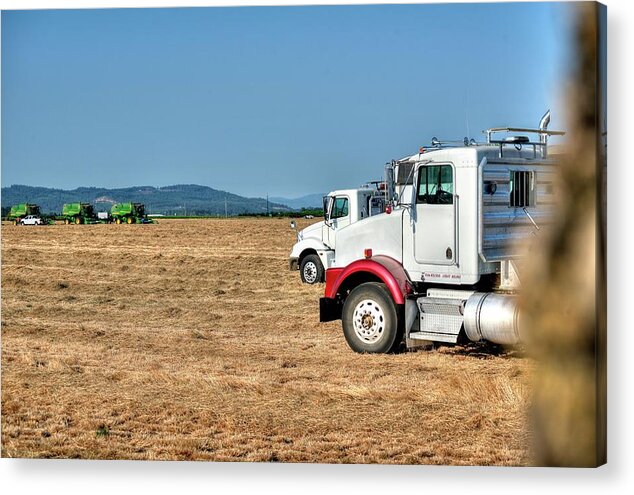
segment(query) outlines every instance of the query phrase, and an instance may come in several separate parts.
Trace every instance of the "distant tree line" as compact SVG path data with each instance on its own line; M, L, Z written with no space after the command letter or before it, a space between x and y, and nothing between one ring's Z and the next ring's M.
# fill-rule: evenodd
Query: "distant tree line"
M323 217L323 210L320 208L304 208L294 211L290 211L272 212L268 214L264 213L242 213L237 216L243 217L269 217L292 218L299 218L307 216L319 217Z

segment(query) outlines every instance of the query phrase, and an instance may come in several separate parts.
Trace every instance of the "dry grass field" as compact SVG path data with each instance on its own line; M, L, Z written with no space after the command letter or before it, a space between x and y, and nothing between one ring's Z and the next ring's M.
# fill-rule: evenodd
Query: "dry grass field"
M218 220L168 220L156 225L108 225L29 227L2 225L2 456L11 457L307 462L520 465L531 463L527 413L534 362L520 354L479 347L450 347L392 355L357 355L347 348L339 322L318 323L318 300L324 287L302 285L297 272L289 272L287 258L295 236L284 219L222 219Z

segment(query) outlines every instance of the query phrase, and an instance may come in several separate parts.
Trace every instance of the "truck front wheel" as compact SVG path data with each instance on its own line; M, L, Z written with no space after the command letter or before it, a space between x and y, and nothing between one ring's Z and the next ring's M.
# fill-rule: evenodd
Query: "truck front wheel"
M351 291L344 304L342 314L342 322L344 335L349 346L355 351L361 353L386 353L395 351L401 343L401 333L397 309L388 290L384 284L375 282L369 282L360 285Z
M300 264L300 274L302 282L312 284L323 282L324 278L324 267L318 255L314 254L310 254L303 258Z

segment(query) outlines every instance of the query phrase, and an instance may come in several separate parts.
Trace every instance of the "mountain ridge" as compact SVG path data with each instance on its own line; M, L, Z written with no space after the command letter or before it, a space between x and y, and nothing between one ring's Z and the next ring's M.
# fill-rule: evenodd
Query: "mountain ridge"
M316 193L294 198L290 198L275 196L277 197L269 197L270 201L272 201L286 205L293 209L310 208L316 208L321 209L323 205L323 196L327 195L323 193Z
M256 214L292 211L290 206L261 198L251 198L197 184L179 184L157 187L144 185L119 188L88 187L83 186L71 190L14 184L1 188L1 207L6 208L19 203L28 202L38 204L44 213L52 213L61 211L63 204L80 201L94 204L98 212L108 210L116 202L139 202L145 204L147 213L154 214L181 215L219 215Z

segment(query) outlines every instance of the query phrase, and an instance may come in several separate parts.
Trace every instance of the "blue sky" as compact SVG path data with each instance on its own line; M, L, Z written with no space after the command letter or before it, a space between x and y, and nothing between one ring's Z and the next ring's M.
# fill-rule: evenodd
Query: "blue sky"
M2 12L2 185L23 184L71 189L80 186L121 187L135 185L201 184L248 196L280 195L290 197L356 185L381 177L384 162L413 152L436 136L442 139L463 139L469 127L471 136L480 139L482 129L499 125L535 126L545 109L553 108L552 128L562 128L564 116L560 106L569 51L564 8L552 3L503 4L481 4L297 7L11 11Z

